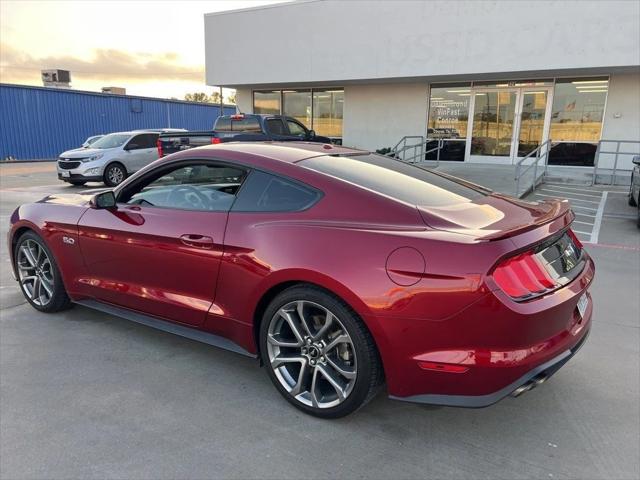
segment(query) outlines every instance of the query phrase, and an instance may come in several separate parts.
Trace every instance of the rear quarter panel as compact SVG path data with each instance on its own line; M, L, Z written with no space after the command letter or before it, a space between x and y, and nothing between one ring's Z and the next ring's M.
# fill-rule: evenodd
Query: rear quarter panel
M250 351L257 351L252 331L257 303L271 289L286 282L306 282L318 285L338 295L354 309L373 333L383 357L391 354L407 326L396 318L438 322L451 316L489 293L483 277L498 258L514 249L512 241L479 242L469 236L428 229L416 208L390 200L374 193L333 180L323 185L324 197L308 211L287 213L230 213L225 236L225 246L215 303L220 309L217 316L210 318L209 328L231 337ZM411 247L425 258L406 273L410 286L403 286L391 280L386 268L387 260L392 252L401 247Z

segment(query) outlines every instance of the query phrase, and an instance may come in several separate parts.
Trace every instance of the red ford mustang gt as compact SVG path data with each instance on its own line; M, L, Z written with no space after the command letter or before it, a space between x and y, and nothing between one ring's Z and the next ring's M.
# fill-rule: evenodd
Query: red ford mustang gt
M91 196L80 194L56 195L20 207L12 214L9 238L15 275L27 300L39 311L54 312L76 303L261 359L279 393L301 410L322 417L340 417L365 404L385 383L391 398L434 404L475 407L487 406L508 395L517 395L543 382L567 361L586 340L593 308L588 289L594 275L594 264L569 227L574 217L566 200L531 203L496 194L464 181L371 153L329 145L298 143L230 143L184 151L154 162L114 189Z

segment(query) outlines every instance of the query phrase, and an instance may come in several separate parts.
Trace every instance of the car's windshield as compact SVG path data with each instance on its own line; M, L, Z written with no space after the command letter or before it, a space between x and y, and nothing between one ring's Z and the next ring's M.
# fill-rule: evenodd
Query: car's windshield
M110 134L101 138L95 142L90 146L93 148L101 149L105 149L116 148L122 146L132 135L126 134Z
M321 156L303 160L299 165L324 173L410 204L421 206L435 207L469 202L484 195L481 191L470 188L462 184L433 173L425 169L391 158L375 154L347 156Z

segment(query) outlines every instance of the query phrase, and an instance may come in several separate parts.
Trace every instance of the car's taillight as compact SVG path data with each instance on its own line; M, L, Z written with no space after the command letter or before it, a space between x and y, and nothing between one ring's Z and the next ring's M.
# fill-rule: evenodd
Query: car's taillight
M494 268L491 274L497 285L507 294L516 300L525 300L545 294L568 284L580 274L586 264L586 258L583 252L583 245L571 229L567 229L565 232L542 243L528 251L503 260Z
M211 144L219 144L221 143L221 139L217 137L212 137L211 140Z
M163 153L162 142L160 138L158 138L157 141L157 147L159 158L161 158L163 157Z
M582 243L571 229L569 229L568 228L567 233L577 248L581 249L583 248L583 244Z
M508 259L499 264L495 269L493 273L494 280L503 291L513 298L523 298L542 293L555 287L556 283L534 252L527 252Z

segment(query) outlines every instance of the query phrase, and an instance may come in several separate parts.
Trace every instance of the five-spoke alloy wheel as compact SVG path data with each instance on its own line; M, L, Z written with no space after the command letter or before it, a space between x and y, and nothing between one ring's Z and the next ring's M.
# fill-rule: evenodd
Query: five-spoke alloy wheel
M362 322L346 304L336 297L318 288L307 286L297 286L284 291L268 307L261 326L261 351L263 363L267 366L271 377L278 390L293 404L306 412L323 417L337 417L345 415L358 408L373 396L381 382L382 373L376 349L372 339Z
M39 236L32 232L27 232L19 238L14 251L14 259L19 282L24 295L28 302L40 311L54 312L70 306L70 301L65 290L56 264L51 253Z
M104 182L107 186L111 187L115 187L121 183L126 179L127 175L126 170L124 166L118 163L112 163L105 169L104 174Z

